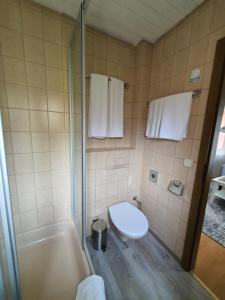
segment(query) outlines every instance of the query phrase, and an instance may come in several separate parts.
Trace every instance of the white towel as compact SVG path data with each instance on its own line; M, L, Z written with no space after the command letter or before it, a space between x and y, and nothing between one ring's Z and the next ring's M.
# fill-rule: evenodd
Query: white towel
M104 283L103 278L97 275L91 275L81 282L78 287L76 296L75 300L94 300L92 299L101 300L106 300L105 294Z
M112 138L113 138L123 137L123 121L124 99L124 82L118 79L110 77L112 78L109 82L109 90L108 92L109 98L108 127L107 137Z
M146 137L149 138L158 138L159 136L160 129L162 116L163 113L164 101L165 96L164 98L160 98L152 101L149 103L148 118L147 122Z
M187 137L187 132L192 102L192 92L187 92L165 97L165 101L160 129L159 138L179 141Z
M97 138L105 138L107 133L107 129L108 99L108 77L103 75L95 74L91 74L90 91L90 95L89 118L89 132L88 136L90 137Z

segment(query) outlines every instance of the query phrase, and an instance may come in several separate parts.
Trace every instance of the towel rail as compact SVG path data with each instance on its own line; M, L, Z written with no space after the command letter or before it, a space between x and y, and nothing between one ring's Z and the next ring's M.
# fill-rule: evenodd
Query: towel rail
M128 89L129 87L129 83L126 83L125 81L124 85L124 89ZM91 77L91 75L86 75L85 78L90 79ZM109 76L108 80L111 81L111 79Z
M202 90L200 89L195 89L197 90L193 90L192 93L192 98L195 98L193 99L200 97L201 95ZM148 104L152 101L148 101L147 104Z

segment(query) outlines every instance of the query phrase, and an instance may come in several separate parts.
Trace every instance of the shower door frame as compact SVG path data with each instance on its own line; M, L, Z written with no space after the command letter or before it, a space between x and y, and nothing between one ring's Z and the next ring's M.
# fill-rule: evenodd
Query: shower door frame
M13 300L20 300L22 299L20 287L19 271L17 253L15 237L15 233L13 221L12 211L9 188L6 160L4 141L2 121L2 114L0 109L0 211L1 221L0 226L2 226L2 231L5 249L6 260L8 275L8 280L10 291L10 295ZM0 292L4 292L4 282L2 270L0 264L0 279L2 280L0 288L3 290Z
M85 250L86 226L86 208L87 210L86 203L86 97L85 74L85 13L88 7L89 1L82 1L80 7L79 15L78 16L79 20L80 32L80 68L81 78L80 82L81 94L81 104L82 102L81 111L82 120L81 123L81 131L82 137L81 139L82 149L81 153L82 159L81 175L82 179L82 201L81 205L82 209L81 218L82 218L81 227L81 241L82 249ZM74 166L75 166L74 159L74 132L71 126L70 133L70 141L71 145L70 147L72 170L71 174L72 196L72 215L74 222L76 213L75 202L76 201L75 196L74 187L75 189L74 181L75 177ZM73 117L72 117L74 101L73 91L74 87L72 51L70 46L68 52L69 76L70 108L70 126L73 125ZM72 43L73 36L71 41Z
M86 228L86 218L87 211L86 203L87 199L86 186L87 188L86 181L86 93L85 72L86 74L85 65L85 12L85 2L84 0L81 4L81 88L82 110L82 246L83 250L85 250Z
M193 190L187 227L187 229L181 265L186 271L190 271L194 268L196 260L200 239L207 202L211 177L210 175L213 168L213 163L212 156L214 156L216 149L217 141L216 137L221 125L218 116L222 114L225 106L225 37L217 42L213 67L206 109L200 147Z
M81 4L79 13L80 17L79 24L81 29L80 36L80 49L81 57L80 55L81 63L81 84L82 118L82 175L82 216L81 245L87 259L90 270L93 275L95 273L88 249L86 245L87 223L87 194L86 187L87 189L86 180L86 84L85 53L85 15L87 11L90 0L84 0ZM73 68L72 63L72 50L70 45L68 50L69 76L69 87L70 115L70 127L73 123L73 119L72 115L74 102L73 88L74 88ZM73 191L72 202L72 216L75 223L76 221L75 216L76 212L75 203L74 181L75 175L73 167L72 166L71 177L71 182ZM71 127L70 129L70 140L71 144L70 149L71 163L74 167L74 137L73 132ZM72 44L73 38L72 36L71 42Z

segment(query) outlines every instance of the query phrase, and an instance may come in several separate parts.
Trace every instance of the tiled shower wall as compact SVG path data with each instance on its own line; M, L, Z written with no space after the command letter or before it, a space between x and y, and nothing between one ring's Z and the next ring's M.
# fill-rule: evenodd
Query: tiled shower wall
M67 48L69 44L74 23L68 18L26 1L20 1L2 0L0 4L0 80L1 88L0 101L2 109L10 188L16 232L19 233L66 219L70 216L70 190L68 144L68 94L67 71Z
M139 148L143 149L143 163L141 183L141 197L144 202L144 211L149 216L151 227L158 237L179 257L181 257L183 249L185 235L195 174L196 167L207 99L216 45L217 40L225 36L225 2L220 0L215 1L207 1L196 10L167 34L154 44L152 55L150 50L146 56L146 61L151 56L150 73L144 77L148 77L149 93L147 99L145 94L142 99L143 105L145 105L146 100L168 95L185 91L190 91L200 88L202 89L201 97L193 100L192 110L189 125L188 138L180 142L165 141L145 139L139 143ZM172 178L179 178L184 184L184 195L181 197L174 196L167 191L168 184ZM159 180L157 184L149 182L148 178L150 167L159 171ZM201 72L201 76L200 80L190 84L191 69L199 68ZM184 166L184 158L188 158L193 160L193 165L190 169ZM146 112L143 111L142 118L146 120ZM149 67L149 63L146 63L146 67ZM137 97L134 101L138 103Z

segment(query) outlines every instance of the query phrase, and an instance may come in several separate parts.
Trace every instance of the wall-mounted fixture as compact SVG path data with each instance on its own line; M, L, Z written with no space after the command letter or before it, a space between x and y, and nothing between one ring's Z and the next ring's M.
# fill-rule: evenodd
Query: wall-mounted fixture
M192 94L192 98L196 98L200 97L202 90L200 89L195 89L197 90L193 90Z
M190 81L189 79L190 83L192 83L200 80L201 74L201 72L199 68L195 68L197 69L193 69L191 72L190 77Z
M129 83L125 82L124 85L124 89L129 89ZM85 78L90 79L91 77L91 75L86 75ZM108 80L110 81L112 79L109 78Z
M171 180L171 181L168 187L168 191L169 191L179 196L183 195L183 188L184 190L183 183L179 180Z
M202 90L200 89L195 89L197 90L193 90L192 93L192 98L194 99L200 97L201 95ZM152 100L148 101L146 103L148 106L149 104L151 101Z
M133 202L134 200L137 204L137 208L140 210L142 210L141 205L142 207L142 202L139 200L137 195L134 195L133 198Z
M151 169L150 170L149 180L153 182L153 183L157 183L158 179L158 171Z

